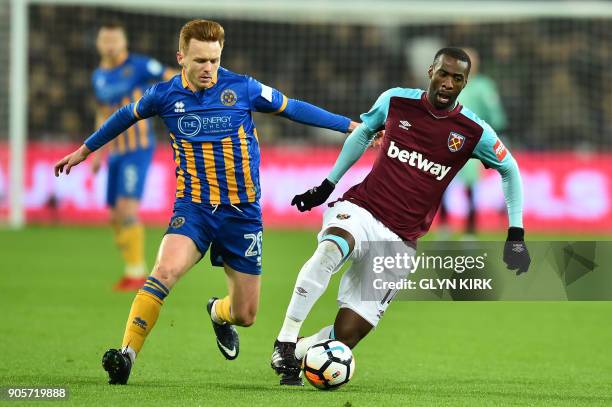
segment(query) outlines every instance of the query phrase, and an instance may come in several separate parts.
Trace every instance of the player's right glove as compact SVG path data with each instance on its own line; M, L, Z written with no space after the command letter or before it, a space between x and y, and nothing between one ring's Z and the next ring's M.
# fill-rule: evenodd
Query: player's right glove
M508 232L507 239L505 243L504 250L503 260L506 264L509 270L516 270L516 275L527 272L530 264L531 260L527 247L524 241L524 229L517 227L509 227Z
M291 202L291 206L295 205L300 212L309 211L314 207L321 205L329 198L335 187L333 183L327 179L325 179L320 186L313 188L302 194L294 196L293 200Z

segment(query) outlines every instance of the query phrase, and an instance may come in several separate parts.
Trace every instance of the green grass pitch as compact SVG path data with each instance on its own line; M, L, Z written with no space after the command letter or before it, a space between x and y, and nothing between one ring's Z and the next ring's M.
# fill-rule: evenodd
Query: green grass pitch
M272 344L283 318L297 272L315 246L315 233L303 231L268 231L264 238L264 269L261 304L256 325L241 330L241 357L230 363L219 354L204 306L209 296L226 294L223 270L211 267L207 257L174 288L133 370L128 386L109 386L99 361L105 349L119 346L133 294L114 293L110 287L120 275L121 265L108 228L33 227L21 232L0 231L0 285L1 327L0 386L69 386L69 405L228 405L361 406L430 405L434 406L513 405L612 405L612 302L455 302L394 302L378 328L355 349L356 372L351 383L336 392L321 392L308 385L302 388L281 388L269 365ZM317 304L302 332L309 334L334 321L336 289L339 279L336 275L323 299ZM163 230L148 229L147 258L151 264Z

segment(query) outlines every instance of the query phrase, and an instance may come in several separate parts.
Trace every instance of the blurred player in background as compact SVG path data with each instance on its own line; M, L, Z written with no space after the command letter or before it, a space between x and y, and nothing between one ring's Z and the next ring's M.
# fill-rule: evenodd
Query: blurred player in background
M169 130L176 164L177 188L173 215L160 247L153 271L133 302L128 319L121 349L111 349L103 355L103 367L109 373L109 384L126 384L132 365L148 334L154 326L165 298L179 279L199 261L210 248L212 265L224 267L228 284L228 295L221 299L212 297L206 306L215 332L218 348L226 359L234 360L239 354L239 337L234 325L248 327L254 323L259 303L263 229L260 204L259 165L260 160L259 143L252 115L253 111L275 114L304 124L326 128L345 133L358 125L346 117L330 113L313 105L290 98L248 76L234 73L219 66L224 43L224 30L217 22L193 19L181 28L177 60L184 70L169 81L152 86L136 103L131 103L116 111L79 149L60 160L55 167L56 177L86 159L89 154L112 140L138 121L156 115L161 117Z
M115 241L125 263L124 276L115 284L114 289L121 291L139 290L146 280L146 268L144 256L144 228L138 218L139 202L142 197L147 173L153 155L155 140L152 120L142 120L122 133L106 147L108 156L107 204L110 208L111 220ZM137 101L152 83L168 79L176 74L175 70L165 68L157 61L149 57L128 52L127 36L124 26L115 22L110 22L101 26L98 32L96 44L100 57L100 64L91 77L97 101L96 118L96 128L100 127L116 109L124 105ZM96 174L101 167L102 152L98 152L92 156L92 170Z
M477 51L472 48L463 48L471 59L470 80L459 96L458 101L473 112L488 124L497 132L501 132L506 128L507 120L495 82L489 77L479 72L480 59ZM472 239L476 232L476 226L477 210L475 198L475 188L481 174L481 163L475 159L469 159L457 176L465 187L467 195L468 209L464 239ZM440 225L443 231L448 221L448 210L444 199L439 210Z
M470 70L470 57L460 48L443 48L438 51L428 71L430 82L428 90L393 88L383 93L368 113L360 115L363 122L347 139L331 172L321 185L295 197L292 202L302 212L326 202L343 175L362 155L377 131L385 130L380 152L370 172L363 181L350 189L325 212L322 229L318 236L318 245L313 255L300 270L282 328L275 342L271 366L281 377L280 384L301 385L299 361L311 345L322 339L335 338L352 348L376 326L397 291L389 290L381 301L362 301L366 273L372 273L371 263L366 260L370 242L405 242L406 255L415 255L416 240L427 233L445 190L467 160L473 156L500 173L508 211L509 229L503 257L509 269L517 271L517 275L528 270L530 259L524 240L522 217L522 185L517 163L488 124L456 101L467 83ZM339 310L334 323L312 336L298 340L300 328L315 303L326 289L332 276L350 257L352 264L342 277L338 295Z

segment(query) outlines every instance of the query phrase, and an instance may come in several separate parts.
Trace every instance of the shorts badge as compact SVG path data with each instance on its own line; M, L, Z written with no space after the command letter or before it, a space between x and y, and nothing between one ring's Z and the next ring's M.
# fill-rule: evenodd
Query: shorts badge
M185 224L185 218L181 216L179 216L172 219L170 225L171 227L176 229L179 228Z

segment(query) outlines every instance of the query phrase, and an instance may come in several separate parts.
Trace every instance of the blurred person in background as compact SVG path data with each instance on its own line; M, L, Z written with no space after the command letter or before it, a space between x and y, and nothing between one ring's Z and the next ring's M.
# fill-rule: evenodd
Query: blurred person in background
M478 52L472 48L463 48L471 60L470 79L458 98L459 103L471 110L487 123L498 133L504 130L507 124L507 119L496 84L492 79L479 71L480 59ZM466 219L465 234L464 238L468 239L473 238L476 231L476 223L477 211L475 197L475 188L481 174L481 163L475 159L469 159L457 176L465 188L467 195L468 211ZM441 235L449 233L445 230L448 220L448 213L444 199L440 209Z
M95 174L100 170L103 153L108 153L108 172L106 202L110 210L114 239L125 264L124 275L114 286L115 291L132 291L140 289L146 280L146 267L144 255L144 228L138 217L139 205L143 194L147 172L153 156L155 140L152 120L142 120L136 125L129 128L105 147L105 152L100 151L92 156L92 169ZM96 119L96 128L100 127L116 109L124 105L137 101L152 83L168 79L177 72L172 69L163 67L156 59L129 52L126 31L123 25L117 22L107 22L99 28L96 44L100 59L99 67L92 73L92 82L97 100Z

